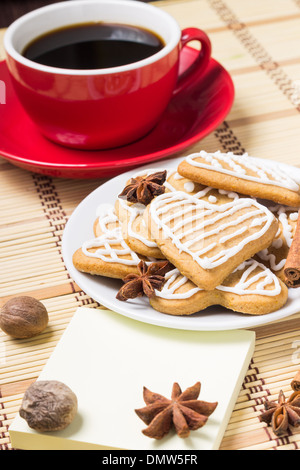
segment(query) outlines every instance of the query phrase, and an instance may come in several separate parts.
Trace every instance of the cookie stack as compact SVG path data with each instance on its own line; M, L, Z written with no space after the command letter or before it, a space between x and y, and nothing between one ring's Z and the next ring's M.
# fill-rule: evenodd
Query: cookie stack
M275 163L261 161L249 156L217 152L213 154L202 151L184 158L172 172L162 169L143 171L124 183L124 190L116 196L115 205L100 206L94 225L94 238L85 242L73 255L73 264L79 271L95 275L121 279L120 290L116 295L119 301L135 302L134 298L145 294L153 308L165 314L178 315L191 315L212 305L220 305L237 312L252 315L262 315L278 310L288 301L288 289L284 281L283 269L295 234L300 204L300 186L294 176L278 168Z

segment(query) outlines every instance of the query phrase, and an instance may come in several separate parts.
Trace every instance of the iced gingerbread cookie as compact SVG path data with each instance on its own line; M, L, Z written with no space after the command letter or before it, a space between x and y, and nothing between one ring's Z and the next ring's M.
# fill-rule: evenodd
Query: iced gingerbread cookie
M96 218L93 227L93 231L96 238L104 234L113 232L117 234L121 231L121 224L112 204L100 204L96 212Z
M164 259L164 256L158 247L155 241L150 238L146 224L143 217L146 206L139 203L132 203L118 198L115 204L115 210L122 224L122 236L130 248L134 251L144 256L157 258L158 259Z
M206 201L212 204L223 204L242 197L236 193L232 191L228 191L220 189L216 189L211 187L200 184L180 175L177 171L172 171L168 177L167 182L172 191L182 191L187 193L193 196Z
M246 154L242 155L235 155L232 153L222 153L219 151L215 153L209 153L202 151L188 156L178 165L178 173L183 176L204 185L239 193L257 198L267 199L277 203L295 207L300 207L300 192L299 179L290 174L281 167L275 163L264 162Z
M158 247L155 241L150 238L147 227L143 218L143 214L148 203L157 195L174 190L167 180L167 171L159 169L145 169L144 171L134 174L132 178L125 183L125 188L119 196L115 204L115 210L118 217L122 224L122 232L124 240L133 251L147 257L153 257L159 259L164 259L164 256Z
M278 231L271 245L267 248L257 253L256 259L272 270L280 279L285 280L284 269L297 226L298 216L298 211L290 207L279 205L269 207L269 210L277 217L279 224Z
M73 255L73 263L75 268L82 272L91 274L120 279L122 279L130 273L138 273L137 267L141 259L125 242L122 236L121 224L114 211L113 206L101 207L100 213L97 217L93 228L95 237L85 242Z
M146 209L144 216L149 232L167 259L195 284L202 289L211 290L222 283L225 278L244 261L250 258L259 251L268 247L272 242L278 230L278 221L267 208L251 198L241 198L222 205L211 204L180 191L176 191L157 196Z
M143 217L146 205L139 203L130 202L125 198L119 197L115 204L115 210L118 217L122 223L122 230L123 238L133 251L142 255L159 259L164 259L165 257L162 253L153 239L151 239ZM201 185L179 175L176 170L171 170L167 172L166 180L163 184L165 188L164 192L172 192L177 190L186 192L194 196L212 203L221 204L226 203L239 197L237 193L212 188ZM154 172L160 172L161 170L148 169L134 175L133 180L136 180L137 177L148 177ZM132 180L128 180L126 186L130 185Z
M202 290L186 277L181 274L176 268L165 275L166 282L160 291L156 290L155 295L150 298L150 304L155 310L172 315L191 315L208 307L214 305L220 305L236 312L254 315L261 315L273 312L284 306L287 300L288 294L288 290L284 283L274 274L262 264L252 259L250 259L241 264L238 268L225 279L222 284L211 291Z

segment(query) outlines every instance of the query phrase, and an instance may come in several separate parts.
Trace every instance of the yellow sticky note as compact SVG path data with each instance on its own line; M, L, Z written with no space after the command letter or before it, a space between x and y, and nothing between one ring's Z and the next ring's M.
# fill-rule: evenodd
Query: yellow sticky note
M77 310L38 379L62 381L72 389L78 398L78 413L74 420L65 430L51 433L39 433L29 428L25 421L18 414L10 427L9 432L13 448L26 449L85 449L168 450L172 449L183 450L218 449L239 393L253 353L256 333L245 330L236 330L209 332L190 331L153 326L126 317L111 311L82 307ZM177 381L183 390L201 381L200 400L218 402L218 406L203 428L191 432L188 438L182 439L173 431L159 441L147 437L141 432L146 426L138 417L134 410L145 406L143 399L143 386L170 398L173 383Z

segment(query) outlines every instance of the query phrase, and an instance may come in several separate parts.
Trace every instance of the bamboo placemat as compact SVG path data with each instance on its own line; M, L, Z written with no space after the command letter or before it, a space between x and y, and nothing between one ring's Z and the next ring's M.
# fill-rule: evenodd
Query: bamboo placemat
M300 78L300 0L253 0L249 1L231 0L168 0L154 3L173 15L182 27L197 26L206 30L212 41L213 57L222 63L232 75L236 89L235 103L227 119L218 129L189 151L201 149L243 152L300 166L299 154L300 106L294 98L293 83ZM78 306L101 307L84 293L71 279L64 265L61 253L61 239L66 221L79 202L104 181L98 180L71 180L57 179L24 171L0 158L0 276L1 282L0 305L13 296L24 294L33 296L43 301L49 312L50 322L45 332L34 339L15 341L0 332L0 450L11 450L8 428L17 413L25 390L39 375ZM300 368L300 314L255 329L257 336L255 352L221 445L224 450L246 450L300 449L300 434L293 434L278 439L267 426L258 420L265 397L276 399L281 388L288 396L290 392L289 383ZM5 56L0 48L0 58ZM0 42L4 31L0 31Z

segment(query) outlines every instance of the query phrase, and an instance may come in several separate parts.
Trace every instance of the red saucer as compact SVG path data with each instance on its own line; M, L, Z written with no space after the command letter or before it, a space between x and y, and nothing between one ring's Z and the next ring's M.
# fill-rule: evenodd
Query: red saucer
M95 178L110 177L138 166L171 156L196 143L213 131L224 120L231 108L234 97L234 87L229 73L212 58L205 73L199 76L192 87L177 95L173 98L159 123L147 136L132 144L114 149L89 151L69 149L60 146L49 141L41 135L31 120L24 111L13 90L5 61L0 62L0 79L6 83L6 104L0 104L0 154L15 165L33 172L56 177L73 178ZM183 51L181 68L185 69L192 63L197 55L197 51L189 47L185 47Z

